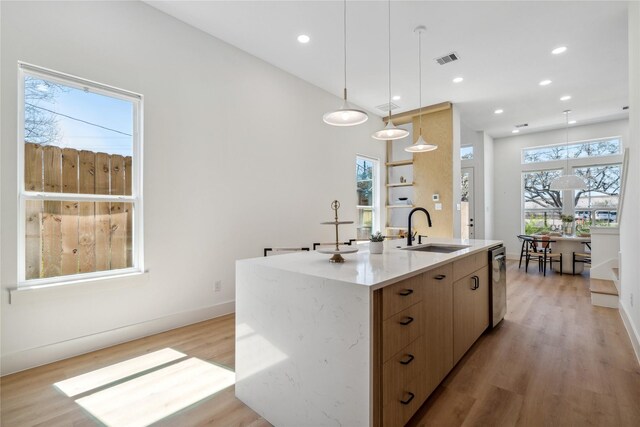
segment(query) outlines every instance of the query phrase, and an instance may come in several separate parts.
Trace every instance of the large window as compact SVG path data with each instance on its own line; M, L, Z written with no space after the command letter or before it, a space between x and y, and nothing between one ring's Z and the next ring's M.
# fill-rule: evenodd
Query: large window
M23 287L142 271L141 192L141 96L131 93L25 64L19 64L19 106L21 125L19 131L19 173L20 191L19 282Z
M622 153L622 145L619 138L606 138L608 139L588 141L576 143L548 146L525 149L523 151L523 163L537 163L558 160L565 160L568 154L569 159L585 158L618 155Z
M378 196L377 189L378 161L373 159L357 156L356 161L357 206L357 239L360 240L368 239L373 232L378 231L376 217L376 208Z
M621 164L614 164L613 165L582 167L574 169L574 173L584 179L588 186L586 190L582 190L576 191L574 203L575 205L575 215L578 225L587 224L606 225L617 222L617 211L621 181Z
M551 182L562 174L562 170L540 170L538 171L531 171L523 173L524 221L526 234L536 234L540 232L551 231L561 230L562 196L561 192L555 191L550 189Z
M523 175L523 221L525 233L530 234L542 232L562 231L561 214L572 215L576 218L576 230L588 230L591 225L610 225L617 222L617 210L621 179L622 143L619 137L601 139L555 145L527 148L522 150ZM550 189L551 182L557 177L565 174L575 174L584 178L588 186L586 190L570 191L555 191Z

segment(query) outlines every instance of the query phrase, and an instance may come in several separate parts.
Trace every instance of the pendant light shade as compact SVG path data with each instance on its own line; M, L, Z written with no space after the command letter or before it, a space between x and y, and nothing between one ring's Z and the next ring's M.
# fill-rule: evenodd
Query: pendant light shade
M423 26L419 26L414 29L414 32L418 33L418 42L419 76L419 138L410 146L405 148L406 152L416 153L427 152L436 150L438 146L425 141L422 134L422 116L421 112L422 108L422 103L421 99L422 91L422 78L421 45L421 36L427 29Z
M553 180L550 184L550 189L555 191L574 190L582 190L587 189L587 185L583 178L576 175L571 174L569 175L563 175ZM568 148L569 142L569 116L570 110L565 110L564 113L566 117L566 144L565 148L566 154L566 170L569 171L569 152Z
M329 125L338 126L354 126L365 122L369 119L367 113L361 110L352 107L346 99L346 94L344 101L340 109L323 114L323 121Z
M409 133L407 130L400 128L394 126L390 119L389 120L385 128L376 132L372 134L372 138L379 140L395 140L407 137Z
M407 130L395 127L391 120L391 46L391 0L389 0L388 3L388 98L389 96L388 105L389 111L387 124L385 128L372 134L372 138L379 140L398 140L406 137L410 134Z
M354 108L348 103L347 96L347 44L346 40L347 32L346 7L346 0L343 2L344 44L344 80L343 105L337 110L323 114L323 121L329 125L338 126L354 126L365 122L368 120L368 116L366 112L362 110Z
M423 138L421 134L416 141L410 146L405 148L405 151L413 153L426 152L437 150L438 146L433 144L427 143Z
M584 179L575 175L564 175L555 179L550 185L550 190L556 190L560 191L565 190L582 190L587 188Z

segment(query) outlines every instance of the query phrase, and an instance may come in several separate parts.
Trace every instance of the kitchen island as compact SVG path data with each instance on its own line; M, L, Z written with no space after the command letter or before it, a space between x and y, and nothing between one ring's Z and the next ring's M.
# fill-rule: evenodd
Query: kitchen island
M236 261L236 396L275 426L315 426L322 425L367 426L373 425L400 426L406 422L489 325L488 249L502 243L498 241L448 239L426 239L424 245L456 245L465 247L450 253L426 252L398 248L407 244L398 240L385 242L385 252L380 255L370 254L364 244L358 253L345 256L344 264L329 264L327 256L316 252L300 253Z

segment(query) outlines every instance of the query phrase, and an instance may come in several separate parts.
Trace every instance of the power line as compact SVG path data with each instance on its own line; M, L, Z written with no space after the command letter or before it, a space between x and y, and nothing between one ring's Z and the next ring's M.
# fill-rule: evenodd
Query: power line
M26 105L49 112L53 114L61 116L80 122L93 126L97 127L131 137L132 135L121 131L110 128L94 123L60 113L29 103L24 102Z

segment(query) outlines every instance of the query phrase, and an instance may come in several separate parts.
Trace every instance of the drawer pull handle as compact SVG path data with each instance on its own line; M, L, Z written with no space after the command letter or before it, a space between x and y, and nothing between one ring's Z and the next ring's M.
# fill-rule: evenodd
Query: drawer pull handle
M477 290L479 287L480 286L479 281L479 277L477 276L472 276L473 284L471 288L471 290Z
M399 295L403 296L407 296L412 294L414 292L413 289L405 289L401 291L400 290Z
M447 277L446 276L446 275L439 274L441 275L436 275L434 278L437 280L442 280Z
M407 316L407 318L405 320L401 321L400 322L401 325L408 325L414 321L414 318L409 316Z
M413 361L415 357L411 354L407 354L408 358L406 360L402 360L399 362L403 365L407 365Z
M407 405L414 399L415 395L415 394L411 392L406 392L410 395L409 396L406 400L400 400L400 403L404 404L402 405Z

